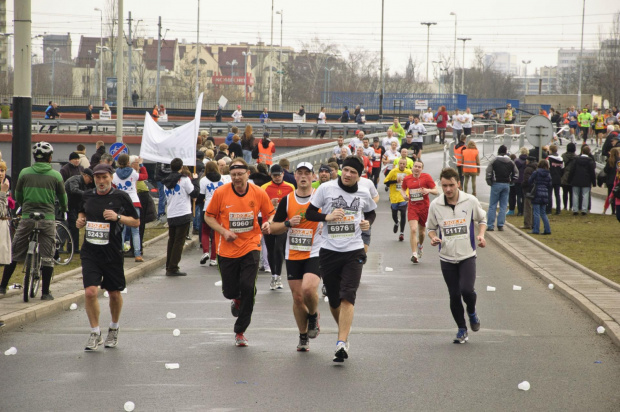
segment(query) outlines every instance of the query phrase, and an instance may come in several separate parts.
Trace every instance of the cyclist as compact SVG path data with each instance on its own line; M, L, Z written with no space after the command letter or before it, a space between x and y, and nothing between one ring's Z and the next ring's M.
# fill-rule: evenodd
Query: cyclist
M12 243L12 262L4 268L3 276L0 285L0 294L5 294L7 286L18 262L24 261L27 253L30 237L35 226L36 220L30 218L30 213L41 213L45 218L37 223L41 231L39 236L42 272L42 300L50 300L54 299L49 289L53 272L53 259L55 252L55 200L58 199L60 211L65 212L67 208L67 199L63 180L59 172L53 170L50 163L52 159L53 149L52 145L46 142L39 142L33 145L33 156L36 163L32 166L24 169L20 172L15 191L16 202L21 205L24 218L20 222Z
M91 333L85 348L86 352L96 350L103 341L99 325L99 317L98 290L100 286L108 291L111 320L107 337L104 344L106 348L117 347L119 328L119 320L123 302L121 291L125 289L123 246L122 238L123 226L138 227L140 222L137 212L128 193L112 187L114 171L110 165L100 164L93 169L96 189L84 191L83 200L76 224L78 228L86 227L81 253L82 272L85 295L85 307L91 328Z

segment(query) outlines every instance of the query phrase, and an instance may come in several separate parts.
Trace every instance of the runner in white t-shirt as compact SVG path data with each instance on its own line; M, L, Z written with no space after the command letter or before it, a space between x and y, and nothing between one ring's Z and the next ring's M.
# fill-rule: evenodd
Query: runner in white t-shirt
M462 121L461 123L462 118L460 112L459 114L459 109L455 109L455 113L452 117L452 130L454 142L456 145L460 139L460 135L462 134L463 130Z
M473 125L473 120L474 118L471 112L470 108L467 108L465 114L462 114L461 117L463 132L465 135L470 136Z
M230 175L221 175L216 163L212 161L205 166L205 175L200 179L199 186L199 198L204 197L204 205L203 210L206 210L216 189L224 185L225 183L230 182ZM208 224L201 224L201 242L203 251L203 255L200 260L200 265L205 264L211 257L209 264L211 266L217 266L217 261L215 260L216 254L216 245L214 239L214 232ZM228 179L223 178L228 177Z
M423 113L422 117L422 121L426 123L430 123L434 121L434 115L431 107L428 107L427 112Z
M382 145L386 151L391 147L392 143L392 142L396 142L397 147L397 149L400 144L400 142L398 138L393 135L393 130L389 129L386 132L386 137L384 137L382 141Z

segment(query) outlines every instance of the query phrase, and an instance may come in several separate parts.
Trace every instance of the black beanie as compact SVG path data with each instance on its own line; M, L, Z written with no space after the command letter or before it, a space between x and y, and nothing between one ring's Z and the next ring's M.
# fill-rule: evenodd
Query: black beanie
M363 174L364 166L361 160L356 156L348 156L344 161L342 166L343 168L347 166L354 168L358 173L359 177Z

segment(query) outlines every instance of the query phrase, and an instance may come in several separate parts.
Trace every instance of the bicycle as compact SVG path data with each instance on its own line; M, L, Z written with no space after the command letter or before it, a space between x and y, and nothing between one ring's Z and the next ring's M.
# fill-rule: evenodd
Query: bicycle
M35 221L35 226L29 240L28 250L24 266L23 295L24 302L28 302L30 298L34 298L38 291L41 280L41 262L39 236L41 230L39 227L39 221L45 219L44 213L32 212L29 217Z
M55 249L54 260L56 264L63 265L67 265L71 262L74 255L75 250L74 241L70 232L66 224L60 221L56 221ZM62 252L66 257L63 259L60 257L63 246L66 246L66 252Z

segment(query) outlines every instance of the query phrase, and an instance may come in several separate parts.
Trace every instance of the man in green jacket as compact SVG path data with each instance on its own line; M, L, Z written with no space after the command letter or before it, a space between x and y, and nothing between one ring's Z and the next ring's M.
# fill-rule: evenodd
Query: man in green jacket
M588 135L591 123L593 120L591 113L589 113L587 108L583 108L582 113L579 114L577 119L581 129L582 133L582 138L584 143L588 143L587 142Z
M399 122L399 120L396 116L393 120L393 125L388 128L393 131L394 135L398 136L399 142L399 147L402 142L402 139L406 137L406 132L405 130Z
M6 294L6 288L18 262L24 262L28 250L29 238L35 226L35 220L30 218L31 213L41 213L46 217L38 222L41 231L39 237L42 271L42 300L54 300L49 290L53 271L53 259L55 251L55 200L58 198L61 213L67 210L67 198L63 181L60 173L52 169L50 163L52 159L53 147L48 142L37 142L33 146L34 165L24 169L20 172L15 191L16 202L21 205L23 218L19 225L12 242L12 264L5 266L0 287L0 294Z

